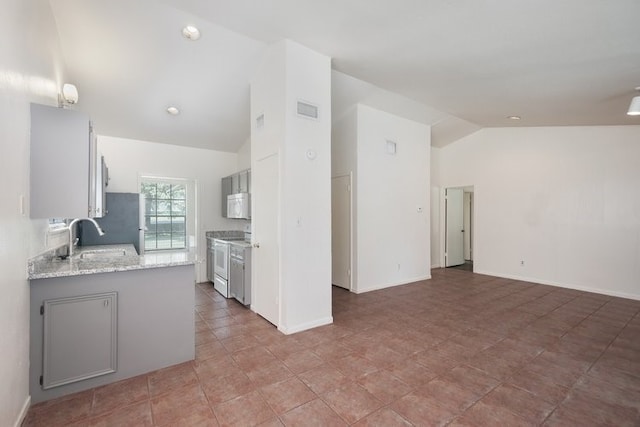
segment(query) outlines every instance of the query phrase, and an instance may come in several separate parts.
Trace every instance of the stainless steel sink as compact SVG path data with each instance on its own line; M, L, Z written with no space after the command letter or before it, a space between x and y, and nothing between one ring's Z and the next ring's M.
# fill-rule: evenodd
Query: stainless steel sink
M86 251L81 253L79 257L81 259L91 259L111 257L115 257L126 256L127 254L126 250L122 249L99 249L97 250L92 250Z

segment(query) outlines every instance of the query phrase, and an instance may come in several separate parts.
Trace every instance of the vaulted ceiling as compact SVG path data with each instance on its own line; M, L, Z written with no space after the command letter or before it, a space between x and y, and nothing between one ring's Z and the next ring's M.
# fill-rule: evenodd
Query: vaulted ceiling
M625 115L636 86L640 86L640 2L636 0L525 0L519 1L423 0L49 0L57 24L69 82L76 83L80 93L78 108L90 113L100 134L235 152L249 137L249 82L267 46L286 37L333 58L334 78L334 112L341 111L348 103L367 101L381 108L401 98L409 117L438 127L454 136L461 127L640 124L640 119ZM187 24L199 27L202 37L196 42L183 38L180 31ZM170 104L179 107L182 113L174 117L165 112ZM522 116L518 122L506 118L513 115Z

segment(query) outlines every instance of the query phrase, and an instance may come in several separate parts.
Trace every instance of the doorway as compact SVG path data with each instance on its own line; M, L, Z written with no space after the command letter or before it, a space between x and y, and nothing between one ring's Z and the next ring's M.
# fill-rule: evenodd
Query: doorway
M469 271L473 271L474 223L474 186L466 186L464 187L451 187L444 190L444 247L443 255L445 267L454 267Z
M332 284L351 291L351 225L352 221L351 212L351 207L352 203L351 196L351 175L332 177L332 223L331 227L332 231Z

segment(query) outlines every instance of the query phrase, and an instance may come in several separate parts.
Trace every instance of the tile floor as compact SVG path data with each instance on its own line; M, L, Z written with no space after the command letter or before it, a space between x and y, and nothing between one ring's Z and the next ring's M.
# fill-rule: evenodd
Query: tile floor
M257 315L215 293L210 284L198 284L196 290L196 360L31 407L25 426L252 426L408 426L412 425L489 426L543 425L548 426L640 426L640 301L630 300L474 274L457 270L433 270L432 280L359 295L333 288L334 324L286 337Z
M448 268L466 271L473 272L473 261L469 261L467 260L462 264L457 266L449 267Z

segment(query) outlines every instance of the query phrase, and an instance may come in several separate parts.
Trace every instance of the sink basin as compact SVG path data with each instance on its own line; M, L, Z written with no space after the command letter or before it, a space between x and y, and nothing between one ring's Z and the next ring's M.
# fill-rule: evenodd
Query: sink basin
M110 257L118 257L127 255L126 250L122 249L101 249L99 250L93 250L82 252L79 257L82 259L92 259Z

